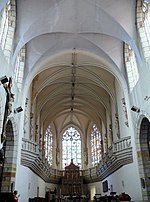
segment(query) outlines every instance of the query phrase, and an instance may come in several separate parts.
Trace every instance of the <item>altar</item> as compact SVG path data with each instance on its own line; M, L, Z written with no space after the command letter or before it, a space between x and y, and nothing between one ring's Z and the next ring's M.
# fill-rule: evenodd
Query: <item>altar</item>
M70 164L70 165L65 167L64 176L62 177L61 184L61 195L62 195L67 199L71 200L76 199L82 196L87 194L86 185L84 182L84 178L83 177L80 173L80 170L78 165L77 167L74 163L73 165L73 159Z

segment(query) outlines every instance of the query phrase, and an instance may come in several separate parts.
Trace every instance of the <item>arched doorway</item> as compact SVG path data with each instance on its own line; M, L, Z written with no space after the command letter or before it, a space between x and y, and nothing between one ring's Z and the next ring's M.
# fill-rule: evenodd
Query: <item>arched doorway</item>
M143 196L143 200L149 200L150 198L150 123L148 119L147 118L143 118L141 123L140 130L140 134L139 138L140 144L140 151L138 155L139 161L139 169L141 180L142 192Z
M5 157L4 166L2 176L2 186L1 191L4 192L9 192L13 191L14 187L15 178L16 172L16 161L17 157L16 155L17 151L16 147L18 146L14 143L16 143L16 141L14 141L14 135L13 128L11 120L8 120L6 127L6 134Z

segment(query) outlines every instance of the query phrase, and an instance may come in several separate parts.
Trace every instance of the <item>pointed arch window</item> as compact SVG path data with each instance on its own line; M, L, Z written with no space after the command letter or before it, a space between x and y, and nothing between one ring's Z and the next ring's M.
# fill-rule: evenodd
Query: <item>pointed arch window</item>
M8 30L9 22L9 13L11 6L10 7L10 2L9 0L5 7L1 12L1 16L0 17L1 17L0 30L0 42L2 50L4 50L5 46L6 39Z
M46 131L45 138L45 157L49 163L51 167L52 163L53 157L52 159L53 155L53 135L51 130L51 126L49 125Z
M139 73L138 71L136 59L134 51L128 44L125 44L125 46L124 50L125 56L126 70L128 78L128 83L130 91L131 93L133 89L137 83L139 79Z
M62 139L62 165L64 169L65 167L65 166L69 165L71 161L72 158L74 163L75 164L81 167L81 136L79 132L73 127L69 127L64 133Z
M91 158L92 158L91 160L92 166L96 166L98 164L102 154L102 143L101 134L99 130L98 129L94 123L92 130L91 137Z
M16 25L16 1L14 0L9 0L6 5L0 13L0 45L3 51L7 61L9 62L11 54L12 47L14 36L15 29Z
M143 11L145 15L143 16L145 16L144 20L144 24L146 35L149 43L150 45L150 3L146 2L148 1L143 1L143 8L142 6L143 10Z
M19 90L23 89L22 88L24 74L25 62L25 55L26 57L25 52L25 45L20 51L16 59L15 67L14 76L16 82Z
M150 4L148 0L137 0L137 10L136 8L137 18L136 20L137 28L140 38L142 47L142 50L145 60L148 61L150 57Z

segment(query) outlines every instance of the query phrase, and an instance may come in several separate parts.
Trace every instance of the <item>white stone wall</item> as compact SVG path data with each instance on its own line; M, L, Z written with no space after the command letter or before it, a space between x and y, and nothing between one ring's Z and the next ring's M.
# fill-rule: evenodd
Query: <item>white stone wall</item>
M103 181L107 180L108 181L108 185L109 191L104 193L103 191L102 182L98 182L94 183L88 185L88 188L90 191L91 187L95 186L96 192L96 194L100 194L103 196L107 194L108 195L110 195L111 190L111 186L113 187L113 191L118 195L123 192L124 192L128 193L131 197L133 201L140 200L142 200L141 186L138 179L139 176L138 175L134 164L130 164L125 166L120 169L104 180Z
M46 187L45 182L40 178L35 175L32 171L27 168L23 166L19 166L18 169L19 170L15 185L15 189L17 189L20 195L20 196L19 200L23 202L28 202L29 198L33 198L38 196L38 186L39 188L39 196L41 197L45 197L45 193Z

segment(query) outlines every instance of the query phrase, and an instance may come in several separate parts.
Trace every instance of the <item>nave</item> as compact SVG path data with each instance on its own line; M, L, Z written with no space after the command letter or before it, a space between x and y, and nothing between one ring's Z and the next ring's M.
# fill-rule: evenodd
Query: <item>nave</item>
M87 200L95 202L126 199L124 193L129 195L133 202L150 201L150 73L150 0L41 0L0 0L0 132L1 136L0 153L0 201L6 201L2 196L10 197L16 190L19 196L18 201L25 202L41 200L54 201L62 200L67 201ZM71 165L71 173L67 169ZM10 202L11 198L6 200Z

